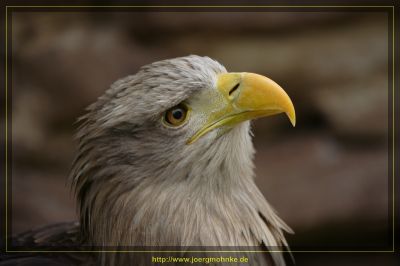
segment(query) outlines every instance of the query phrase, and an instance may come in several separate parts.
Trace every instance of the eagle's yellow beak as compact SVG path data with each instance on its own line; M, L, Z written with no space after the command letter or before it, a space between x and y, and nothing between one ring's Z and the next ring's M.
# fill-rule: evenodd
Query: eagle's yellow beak
M285 112L294 127L296 122L295 111L292 101L284 90L276 83L270 79L261 75L250 73L227 73L218 75L217 88L222 100L219 104L219 108L217 108L209 115L204 127L198 131L188 140L188 144L192 143L208 132L216 128L223 126L232 126L243 121L277 114Z

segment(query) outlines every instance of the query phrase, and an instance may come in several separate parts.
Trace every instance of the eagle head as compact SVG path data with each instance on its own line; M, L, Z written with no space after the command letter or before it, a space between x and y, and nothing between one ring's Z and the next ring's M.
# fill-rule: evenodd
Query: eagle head
M254 73L228 73L222 65L210 58L192 55L157 62L144 66L135 74L117 81L94 103L87 108L87 112L80 120L80 126L76 135L79 142L78 151L71 174L71 182L78 198L81 228L85 241L93 245L178 246L278 246L286 243L281 230L291 231L278 217L255 185L252 162L254 151L251 140L250 120L285 112L295 126L295 112L291 100L282 88L269 78Z

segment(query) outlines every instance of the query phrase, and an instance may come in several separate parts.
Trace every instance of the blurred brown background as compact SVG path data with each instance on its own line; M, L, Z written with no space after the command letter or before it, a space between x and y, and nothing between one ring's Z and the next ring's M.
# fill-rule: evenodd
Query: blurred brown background
M84 108L99 96L117 79L136 72L140 66L158 60L191 54L207 55L224 64L229 71L243 71L259 73L270 77L282 86L292 98L297 111L297 125L294 129L283 115L254 122L257 181L262 191L281 216L297 233L287 238L293 249L387 249L391 246L390 223L388 216L388 18L385 12L193 12L60 12L14 12L12 19L12 59L13 73L12 126L13 156L12 195L13 199L12 218L13 233L56 222L76 219L74 202L65 183L76 146L73 137L76 118L84 113Z

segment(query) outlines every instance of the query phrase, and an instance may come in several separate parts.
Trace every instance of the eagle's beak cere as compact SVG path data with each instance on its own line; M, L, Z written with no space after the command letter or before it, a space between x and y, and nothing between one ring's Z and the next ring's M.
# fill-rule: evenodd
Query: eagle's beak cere
M233 73L219 74L217 82L217 89L223 100L218 104L222 105L210 114L204 126L189 139L187 143L191 144L211 130L224 126L232 127L234 125L247 120L278 114L284 112L288 117L294 127L296 122L295 111L292 101L287 94L277 83L266 77L257 74L256 73Z

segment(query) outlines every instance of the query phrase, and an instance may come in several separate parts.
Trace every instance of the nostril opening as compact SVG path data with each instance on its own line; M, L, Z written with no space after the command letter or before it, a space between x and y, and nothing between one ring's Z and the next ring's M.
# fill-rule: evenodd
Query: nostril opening
M229 92L228 95L230 96L239 88L240 84L241 83L237 83Z

